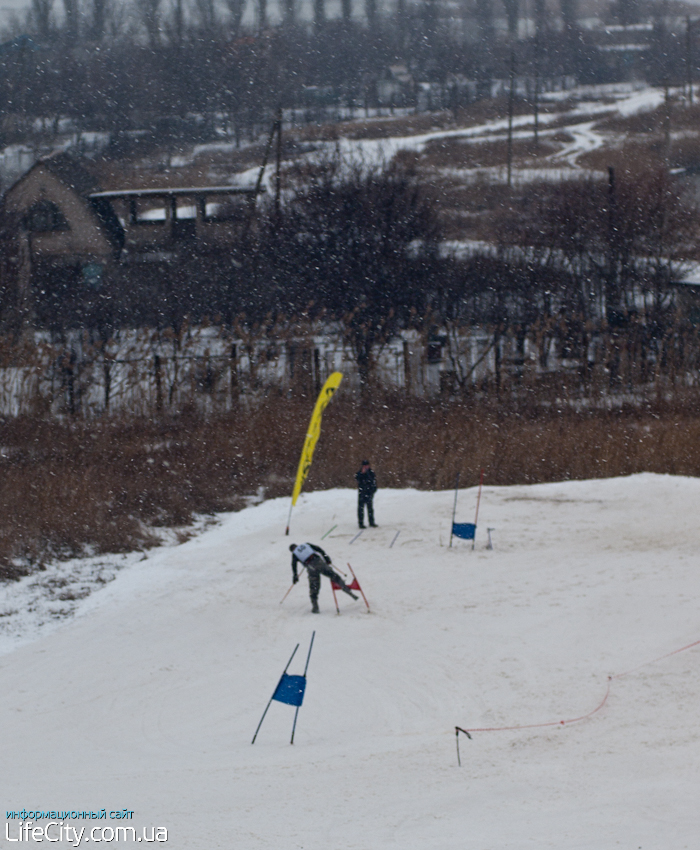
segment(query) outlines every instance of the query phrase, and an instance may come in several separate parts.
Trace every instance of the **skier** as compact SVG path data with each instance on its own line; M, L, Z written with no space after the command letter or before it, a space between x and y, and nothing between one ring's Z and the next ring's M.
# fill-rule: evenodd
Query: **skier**
M370 527L377 527L374 520L373 498L377 488L376 476L371 468L368 460L363 460L360 470L355 474L355 478L358 484L358 520L359 528L364 529L364 508L366 504L368 519Z
M312 607L312 613L319 613L318 601L321 579L321 574L325 575L345 592L354 599L359 599L345 583L343 579L331 568L331 559L322 548L310 543L305 543L298 545L293 543L288 547L292 553L292 561L293 583L296 584L299 580L297 564L300 563L307 569L309 582L309 590Z

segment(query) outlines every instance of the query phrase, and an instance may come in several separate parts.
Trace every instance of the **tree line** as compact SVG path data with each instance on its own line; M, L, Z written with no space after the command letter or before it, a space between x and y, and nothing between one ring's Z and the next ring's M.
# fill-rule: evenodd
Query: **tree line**
M606 179L585 178L555 183L533 184L504 203L492 216L493 243L486 246L452 246L444 240L439 198L427 190L411 167L401 163L372 167L335 155L316 163L297 166L282 204L268 198L244 239L229 255L193 256L165 272L157 268L149 278L144 266L118 266L99 290L35 294L38 325L58 336L68 328L88 328L106 343L118 329L149 327L179 335L184 325L216 324L238 337L246 331L301 324L335 328L355 361L362 385L370 386L379 351L402 331L415 331L427 343L438 340L452 359L453 384L469 391L474 362L464 353L475 333L489 336L488 357L497 386L509 366L529 364L543 374L568 362L585 383L602 363L612 387L624 379L623 351L634 352L636 380L647 381L667 367L677 374L696 369L696 331L700 316L694 288L680 283L695 253L699 219L695 202L665 168L650 167L634 171L609 171ZM13 292L5 288L2 321L11 330Z
M119 0L64 1L60 16L53 0L33 0L28 21L16 24L0 48L0 118L5 143L32 140L52 142L61 132L66 118L80 131L106 131L115 137L114 154L130 152L120 134L153 129L159 145L228 136L239 139L269 119L278 107L305 109L312 115L324 105L371 107L378 103L378 86L392 64L403 64L415 82L435 82L452 88L445 104L457 108L470 96L454 82L458 77L478 82L478 97L490 97L490 80L507 79L512 71L539 80L573 76L583 83L619 80L622 71L578 23L575 0L560 0L561 27L541 3L536 3L523 30L524 7L513 0L477 0L465 9L463 22L435 0L412 3L401 0L387 9L370 0L362 6L343 0L340 17L329 19L323 0L314 0L312 22L302 21L295 0L284 0L274 20L266 0L258 0L250 11L243 0L227 0L224 8L210 0L177 0L168 6L161 0L137 0L124 6ZM665 17L657 18L645 71L653 81L686 81L690 47L697 34L690 33L687 46L668 30ZM396 98L396 106L415 106L417 89L409 86ZM610 19L628 19L631 13L612 5ZM500 35L496 20L504 15L508 32Z

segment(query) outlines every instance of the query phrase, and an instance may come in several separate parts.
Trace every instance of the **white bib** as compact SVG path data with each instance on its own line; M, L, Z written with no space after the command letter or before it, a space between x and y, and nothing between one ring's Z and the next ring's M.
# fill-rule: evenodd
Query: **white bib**
M314 549L307 543L297 545L294 550L294 554L303 564L312 556L316 553Z

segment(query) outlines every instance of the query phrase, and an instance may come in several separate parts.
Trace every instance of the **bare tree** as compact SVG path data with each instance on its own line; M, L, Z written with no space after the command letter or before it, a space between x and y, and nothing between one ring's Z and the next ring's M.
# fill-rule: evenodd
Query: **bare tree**
M242 20L245 10L246 0L226 0L226 4L230 17L229 24L233 37L237 38L241 32Z
M478 41L487 46L493 42L494 36L494 24L493 5L492 0L476 0L475 5L475 14L478 32Z
M160 10L161 0L136 0L137 10L146 31L150 48L156 48L160 42Z
M304 184L285 208L270 223L261 252L272 265L265 273L271 284L264 296L271 301L257 305L261 311L286 309L296 314L312 308L316 313L323 309L341 323L344 340L356 363L364 390L370 386L377 355L398 330L426 313L428 296L435 275L433 247L439 231L433 204L424 194L416 176L400 166L392 165L383 170L345 162L338 158L325 162L311 174L299 174ZM276 293L273 288L276 280L282 288Z
M323 26L325 24L326 16L325 0L313 0L313 17L314 29L318 32Z
M256 7L257 27L258 31L264 31L268 25L268 17L267 0L256 0Z
M200 27L202 31L208 34L213 34L216 27L216 13L214 0L195 0L195 8Z
M105 33L107 20L108 6L109 0L92 0L92 18L91 25L92 37L95 41L99 42L103 40Z
M79 33L79 5L78 0L63 0L64 16L65 20L64 27L66 36L70 40L75 39Z
M565 35L566 34L570 36L577 30L578 8L577 0L560 0L560 6Z
M519 10L519 0L502 0L506 15L509 38L514 41L518 36Z
M44 41L48 40L50 35L51 13L53 5L53 0L32 0L32 12L34 19L37 33L40 39Z
M370 29L371 29L376 25L377 19L377 0L365 0L365 13Z

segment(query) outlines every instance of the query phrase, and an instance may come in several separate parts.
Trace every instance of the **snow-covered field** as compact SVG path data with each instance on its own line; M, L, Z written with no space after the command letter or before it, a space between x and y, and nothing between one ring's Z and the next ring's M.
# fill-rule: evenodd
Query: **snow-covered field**
M96 824L164 827L175 850L315 850L575 848L697 848L700 827L698 803L700 646L653 661L700 639L700 480L645 474L623 479L484 489L476 550L463 540L448 549L453 492L380 491L375 502L380 529L366 531L353 544L355 493L341 490L303 496L294 512L291 538L284 537L288 501L274 500L232 515L181 546L154 551L144 560L131 559L108 585L79 603L75 617L0 656L1 784L4 810L107 810L107 820L66 822L89 830ZM342 595L338 617L325 578L320 616L311 615L305 579L279 604L290 583L288 542L319 539L336 524L323 543L339 568L351 562L372 605L372 613ZM254 747L249 741L295 643L302 643L289 673L301 673L312 629L317 635L293 747L288 744L294 709L274 702ZM613 681L603 709L575 725L476 733L460 740L462 767L456 765L454 725L469 729L534 724L578 717L596 708L606 692L607 676L634 670ZM473 519L475 491L461 492L457 520ZM128 823L109 819L109 811L126 808L136 813ZM494 550L486 550L486 527L493 527ZM7 840L4 823L0 848L26 846ZM10 818L9 837L17 838L18 822Z
M581 166L578 160L582 155L608 145L614 147L619 143L619 135L601 130L596 124L604 117L627 117L657 109L664 101L664 90L641 83L622 83L598 86L581 86L562 92L543 94L542 100L559 101L564 100L570 105L565 111L539 114L540 136L543 140L566 131L573 139L554 154L541 158L540 165L523 167L515 160L513 180L517 184L541 180L557 181L590 175L595 172ZM339 149L348 162L358 162L377 167L389 162L400 151L423 152L428 143L444 140L458 141L468 145L507 140L508 118L498 118L471 126L452 129L439 129L426 133L370 139L336 139L319 145L319 151L304 155L309 162ZM487 179L494 182L506 181L505 165L442 169L442 173L470 182ZM534 118L530 113L513 117L513 139L532 139ZM234 185L251 186L258 180L258 166L237 173L232 179ZM263 179L268 191L272 191L272 173L268 172Z

